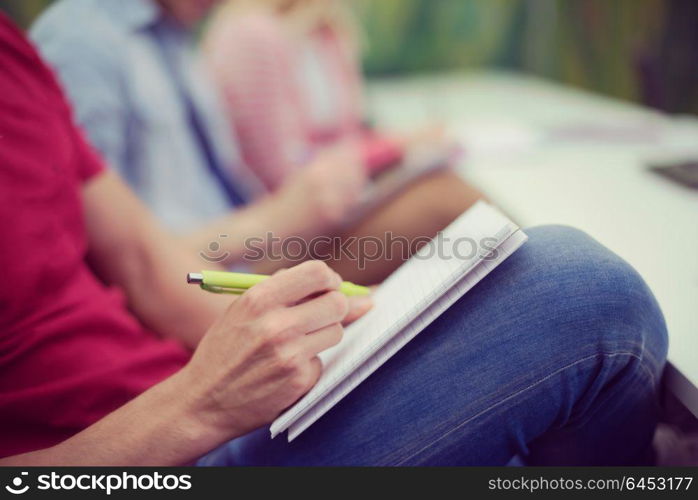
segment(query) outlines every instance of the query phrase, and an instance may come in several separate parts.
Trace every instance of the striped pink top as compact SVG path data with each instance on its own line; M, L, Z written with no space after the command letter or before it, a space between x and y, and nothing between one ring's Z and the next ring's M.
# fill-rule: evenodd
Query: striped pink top
M360 138L363 149L364 159L370 168L377 168L383 163L395 161L400 155L399 147L392 142L365 131L362 126L363 106L362 85L357 56L329 29L319 29L306 40L301 41L289 36L281 20L271 15L251 14L245 16L227 15L224 11L213 23L204 42L205 53L215 81L221 90L246 162L270 190L277 188L289 175L308 161L319 149L346 138Z

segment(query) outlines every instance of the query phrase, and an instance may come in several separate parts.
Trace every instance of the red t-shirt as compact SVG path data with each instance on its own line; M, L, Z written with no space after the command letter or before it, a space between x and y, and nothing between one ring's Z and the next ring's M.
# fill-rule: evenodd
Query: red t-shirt
M0 13L0 457L52 446L83 429L182 367L189 358L188 352L177 343L160 339L145 329L127 310L120 290L103 285L85 262L87 246L80 194L82 184L99 175L103 168L101 161L87 145L73 123L69 109L53 76L21 33Z

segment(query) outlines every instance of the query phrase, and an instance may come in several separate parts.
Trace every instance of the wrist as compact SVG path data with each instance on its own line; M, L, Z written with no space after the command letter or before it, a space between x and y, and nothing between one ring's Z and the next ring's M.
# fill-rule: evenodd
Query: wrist
M187 365L163 383L163 388L168 394L167 398L170 402L172 411L167 417L177 422L176 437L183 447L189 450L190 460L194 460L207 453L228 440L239 436L229 425L227 429L222 424L220 417L213 412L211 406L206 404L206 395L202 389L202 384Z
M205 378L191 362L167 380L172 382L171 390L179 401L178 413L185 428L186 439L196 443L202 454L206 453L221 444L244 434L243 430L236 425L237 419L228 411L222 411L211 392Z

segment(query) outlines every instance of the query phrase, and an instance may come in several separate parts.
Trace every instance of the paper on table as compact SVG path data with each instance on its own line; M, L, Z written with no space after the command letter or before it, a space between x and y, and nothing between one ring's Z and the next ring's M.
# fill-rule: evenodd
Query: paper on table
M299 435L374 371L524 242L527 238L519 228L494 208L483 202L479 202L455 221L444 231L389 277L374 294L375 308L346 329L345 336L340 344L320 354L324 368L322 376L314 388L277 419L271 426L272 438L290 427L289 441Z

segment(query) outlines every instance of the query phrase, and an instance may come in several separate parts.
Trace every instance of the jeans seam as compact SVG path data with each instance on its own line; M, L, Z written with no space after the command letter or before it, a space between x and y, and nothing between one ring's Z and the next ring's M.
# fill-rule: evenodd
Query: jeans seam
M430 442L426 445L396 463L396 466L400 466L410 459L415 457L429 449L435 444L465 425L497 407L529 390L556 375L574 366L594 358L603 357L629 356L640 361L640 364L650 377L653 389L656 390L655 376L643 361L643 357L633 352L617 352L615 353L603 353L590 355L579 359L560 368L502 399L459 423Z

